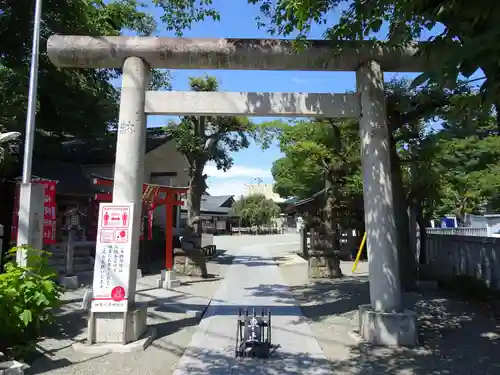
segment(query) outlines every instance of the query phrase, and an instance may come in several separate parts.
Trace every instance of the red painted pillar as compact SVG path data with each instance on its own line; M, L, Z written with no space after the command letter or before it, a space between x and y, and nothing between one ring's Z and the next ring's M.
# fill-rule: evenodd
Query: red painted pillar
M173 238L172 234L173 220L173 196L171 192L167 190L166 195L165 209L166 211L165 229L166 249L166 270L173 270L173 253L172 242Z

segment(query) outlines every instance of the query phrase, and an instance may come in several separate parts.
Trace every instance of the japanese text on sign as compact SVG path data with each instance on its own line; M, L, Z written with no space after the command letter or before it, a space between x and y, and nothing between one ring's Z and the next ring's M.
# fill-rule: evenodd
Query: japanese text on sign
M131 245L129 232L130 230L130 219L133 214L133 208L132 204L124 205L117 205L106 203L100 204L98 228L98 234L96 244L96 253L94 269L93 296L91 308L93 312L123 312L127 311L128 305L128 291Z

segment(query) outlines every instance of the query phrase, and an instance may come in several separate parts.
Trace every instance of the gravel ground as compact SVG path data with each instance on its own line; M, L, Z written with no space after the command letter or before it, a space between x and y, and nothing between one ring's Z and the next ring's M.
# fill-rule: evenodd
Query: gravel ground
M161 304L152 304L148 309L148 325L154 326L157 330L157 338L149 348L145 351L124 354L114 353L102 355L92 355L73 352L72 343L84 340L87 321L87 313L83 313L80 309L83 290L70 292L65 296L67 301L62 307L57 320L57 324L51 327L50 332L46 338L39 343L38 349L40 354L32 363L26 374L31 375L37 374L58 375L93 375L132 374L169 374L173 373L181 356L189 343L198 323L200 318L194 318ZM219 260L212 261L207 264L208 270L215 277L203 280L192 278L181 278L183 285L175 290L181 292L173 299L182 304L184 299L190 303L194 301L199 305L193 307L203 309L217 289L220 281L224 276L231 262L230 258L222 256ZM137 294L144 299L160 298L162 292L171 299L167 291L156 290L152 288L158 276L147 276L140 280Z
M331 362L335 374L344 374L373 375L378 374L415 375L487 375L500 374L500 322L475 306L462 302L445 298L437 293L430 291L405 295L404 300L406 306L418 312L420 329L420 346L412 349L384 348L355 343L350 332L356 329L357 305L369 302L369 287L367 277L367 264L361 262L357 276L347 276L340 280L319 280L305 284L298 280L294 271L283 266L282 273L291 288L325 353ZM345 275L351 275L351 262L345 262L342 266Z

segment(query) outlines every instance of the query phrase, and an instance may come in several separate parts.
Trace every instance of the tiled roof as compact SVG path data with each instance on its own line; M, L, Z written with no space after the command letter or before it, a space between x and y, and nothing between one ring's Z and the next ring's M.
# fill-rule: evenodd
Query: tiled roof
M232 204L228 207L223 207L224 203L233 198L233 195L213 196L208 195L204 194L202 198L201 205L201 212L210 213L219 213L225 215L229 214L232 209ZM186 211L185 206L183 206L183 211Z
M116 151L116 136L112 133L108 138L97 141L91 144L78 140L74 140L68 141L63 144L66 154L62 157L65 161L88 165L97 164L113 164L115 159ZM170 141L172 139L165 135L149 134L146 143L146 153L148 153Z
M92 196L95 191L91 184L91 181L85 175L81 167L73 163L48 160L48 161L37 159L33 159L33 175L40 178L44 178L58 181L57 188L57 194L68 194L88 196Z
M115 150L113 138L117 138L112 134L109 139L104 139L95 142L91 145L79 140L70 140L62 143L64 152L60 160L35 158L33 160L33 175L40 178L45 178L59 181L57 188L57 194L69 194L91 196L96 192L96 188L92 184L90 178L86 176L82 169L81 164L88 165L114 164L115 154ZM146 145L146 152L149 152L171 140L171 138L164 135L160 135L150 132Z

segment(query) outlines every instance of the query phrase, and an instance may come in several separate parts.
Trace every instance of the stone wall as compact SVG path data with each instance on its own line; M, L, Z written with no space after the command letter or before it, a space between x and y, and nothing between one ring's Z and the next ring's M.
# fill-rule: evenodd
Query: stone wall
M448 280L454 276L459 275L467 275L484 281L487 285L496 290L500 290L500 238L488 237L449 235L428 234L426 244L427 263L425 267L425 271L432 279L439 280Z

